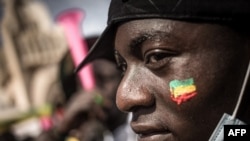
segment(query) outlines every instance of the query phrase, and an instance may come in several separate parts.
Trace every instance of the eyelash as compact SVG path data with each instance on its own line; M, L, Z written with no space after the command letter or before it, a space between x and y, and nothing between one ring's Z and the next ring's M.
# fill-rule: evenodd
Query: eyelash
M150 50L145 53L144 57L145 65L150 69L155 70L159 69L163 67L170 61L172 56L176 55L176 53L172 51L168 51L161 49L152 49L154 50Z
M146 67L147 67L152 70L156 70L161 68L165 66L170 61L173 56L177 55L177 53L172 51L168 51L161 49L152 49L154 50L150 50L145 53L144 57L143 61L144 60ZM118 69L122 71L122 75L123 77L125 73L127 68L127 64L126 62L120 55L116 50L115 52L115 56L117 64ZM153 57L155 58L152 58Z
M125 61L116 50L115 52L115 56L117 64L117 67L120 71L121 69L122 74L120 75L124 76L125 73L127 68L127 63Z

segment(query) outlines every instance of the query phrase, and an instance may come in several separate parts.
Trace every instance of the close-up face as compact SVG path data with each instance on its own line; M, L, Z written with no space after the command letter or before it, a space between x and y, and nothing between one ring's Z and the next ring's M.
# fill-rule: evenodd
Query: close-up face
M207 140L212 133L223 113L231 114L235 106L247 66L248 62L248 51L245 40L235 32L226 26L212 24L198 23L193 23L160 19L147 19L130 21L122 24L117 29L115 41L116 58L118 66L123 70L123 77L117 91L116 102L119 109L125 112L132 112L131 128L138 134L138 141L182 141Z

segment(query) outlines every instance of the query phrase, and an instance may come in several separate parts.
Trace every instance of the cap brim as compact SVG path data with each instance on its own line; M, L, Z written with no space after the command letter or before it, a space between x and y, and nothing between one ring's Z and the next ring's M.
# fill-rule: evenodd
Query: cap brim
M91 48L87 55L80 64L76 67L75 72L76 73L84 67L85 65L94 60L100 58L106 59L111 61L115 61L114 52L113 42L114 40L114 33L115 35L114 28L110 25L106 27L106 28L101 35L94 44Z

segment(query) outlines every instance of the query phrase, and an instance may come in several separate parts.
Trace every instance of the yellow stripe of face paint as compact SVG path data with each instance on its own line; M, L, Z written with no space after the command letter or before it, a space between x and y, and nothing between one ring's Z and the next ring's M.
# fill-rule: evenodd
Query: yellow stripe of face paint
M196 86L192 85L188 86L180 86L174 89L175 90L171 89L171 93L175 96L173 97L177 97L184 94L189 93L196 91Z
M187 101L192 98L197 94L196 90L196 86L195 86L193 78L187 78L189 79L179 80L174 80L170 81L169 85L170 89L171 95L170 94L171 99L179 105L182 103Z

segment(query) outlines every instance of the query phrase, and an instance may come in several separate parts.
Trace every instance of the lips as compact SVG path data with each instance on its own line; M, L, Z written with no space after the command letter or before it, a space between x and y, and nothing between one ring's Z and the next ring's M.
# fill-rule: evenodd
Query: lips
M138 141L155 141L164 140L164 141L169 139L171 135L171 134L170 130L166 127L163 127L161 124L157 123L141 123L131 122L131 126L135 133L138 134Z

